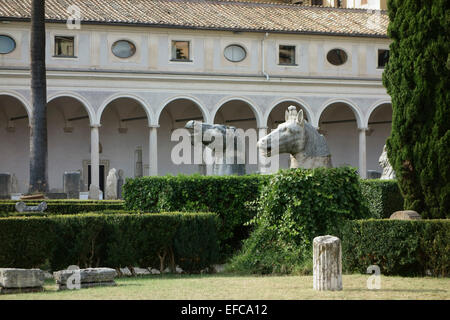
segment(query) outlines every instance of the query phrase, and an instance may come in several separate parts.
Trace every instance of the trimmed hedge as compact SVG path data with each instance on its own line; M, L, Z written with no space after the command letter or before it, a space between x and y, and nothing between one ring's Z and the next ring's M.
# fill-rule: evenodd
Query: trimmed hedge
M448 276L450 272L450 220L414 220L410 221L400 220L370 220L347 221L341 233L343 263L344 269L350 272L356 272L366 273L367 266L378 265L383 275L397 275L408 276L423 275Z
M184 175L172 176L148 177L127 179L124 188L125 209L144 212L182 211L195 212L205 211L217 213L222 221L219 230L219 235L221 242L221 252L227 256L240 247L242 240L248 237L249 228L243 225L256 216L257 207L251 205L258 199L260 191L274 175L217 176ZM403 199L395 180L360 180L360 188L366 202L360 205L369 207L370 217L377 218L387 218L395 211L403 209Z
M222 257L232 254L235 249L239 248L242 240L248 237L249 229L245 224L255 216L255 209L247 205L258 198L261 188L272 176L264 175L221 176L183 175L173 176L145 177L126 180L123 191L126 209L147 212L181 211L194 212L212 212L217 213L220 219L219 234Z
M369 214L362 197L358 175L354 168L342 167L330 169L320 168L311 170L299 169L281 170L273 176L268 185L264 188L258 201L258 214L254 221L256 226L249 239L245 240L243 248L240 253L233 258L231 265L231 270L248 273L289 273L298 268L309 259L312 248L312 241L315 236L327 234L336 234L345 220L366 218Z
M45 215L56 214L74 214L84 212L97 212L107 210L125 210L124 201L120 200L107 200L103 201L93 200L38 200L40 201L32 200L25 200L24 202L29 206L33 206L37 205L43 201L47 202L47 208L44 213ZM10 200L0 201L0 216L4 216L19 215L15 208L15 204L20 201ZM26 213L22 215L42 215L40 214Z
M168 266L172 268L177 264L186 271L196 272L218 261L217 215L210 213L172 213L150 214L122 214L110 215L89 213L85 214L43 217L20 217L0 218L0 267L31 268L45 264L49 264L53 270L66 268L70 265L77 265L83 268L101 266L113 267L134 266L164 268Z
M360 180L361 188L364 197L367 201L372 218L378 219L389 218L391 214L396 211L403 210L403 206L404 200L402 196L396 180L381 180L376 179L372 180Z

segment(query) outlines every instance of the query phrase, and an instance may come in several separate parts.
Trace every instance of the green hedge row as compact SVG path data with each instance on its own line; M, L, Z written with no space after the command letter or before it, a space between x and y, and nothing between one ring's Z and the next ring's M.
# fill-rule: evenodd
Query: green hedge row
M404 200L402 196L396 180L377 180L360 180L361 188L363 195L367 202L372 218L378 219L389 218L391 214L396 211L403 210Z
M261 190L274 175L219 176L181 175L177 176L147 177L133 179L127 179L124 188L125 209L146 212L185 211L198 212L205 211L217 213L222 221L219 230L219 235L221 242L221 251L226 257L240 247L242 240L248 237L249 228L243 225L256 216L256 209L255 202L258 198ZM359 200L362 207L369 207L370 217L377 218L389 217L393 212L403 208L403 200L396 182L392 180L360 180L360 187L356 188L350 192L362 192L363 197Z
M37 199L27 199L21 200L1 199L0 203L15 203L21 201L27 203L39 203L43 201L45 201L49 203L122 203L125 201L123 200L99 200L89 199L85 200L75 199L43 199L45 200Z
M127 209L146 212L183 211L190 212L212 212L217 213L220 219L219 232L221 247L221 252L224 257L230 254L240 247L241 241L248 237L249 227L243 225L255 216L255 208L248 205L258 198L262 186L269 180L271 176L265 175L222 176L179 175L177 176L145 177L133 179L127 179L124 188L124 197Z
M365 220L347 221L341 232L343 264L345 270L352 272L357 271L365 274L368 266L373 265L378 265L383 275L401 275L406 276L423 275L448 276L450 272L450 220L415 220L411 221L399 220L372 220Z
M107 201L89 200L45 200L47 204L47 209L45 210L45 214L74 214L84 212L97 212L107 210L125 210L124 201L106 200ZM4 216L17 215L15 204L20 201L6 200L0 202L0 216ZM35 206L43 201L27 200L25 202L29 206ZM33 215L31 212L24 215Z
M66 268L70 265L77 265L83 268L101 266L114 267L135 266L163 268L178 265L185 270L193 272L198 271L218 261L217 215L210 213L172 213L150 214L121 214L111 215L90 213L85 214L42 217L20 217L0 218L0 267L29 268L38 267L43 264L49 264L53 271Z

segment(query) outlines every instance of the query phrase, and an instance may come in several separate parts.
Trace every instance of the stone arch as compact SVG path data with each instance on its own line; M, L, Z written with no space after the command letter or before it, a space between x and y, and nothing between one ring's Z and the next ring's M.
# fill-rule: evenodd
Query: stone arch
M95 112L89 102L82 96L78 94L71 92L58 92L58 93L50 95L47 99L47 103L51 103L50 102L59 98L68 97L72 98L78 101L85 109L89 117L90 126L91 125L95 124L96 119L95 114Z
M365 132L364 119L360 110L355 104L347 99L332 99L326 102L319 110L317 119L318 121L319 132L324 135L331 153L333 166L351 166L360 169L363 173L366 171L362 164L363 162L361 156L362 152L361 143L361 129Z
M293 102L301 106L303 110L307 111L306 112L306 115L309 120L310 124L316 127L317 127L318 120L315 119L311 107L304 100L297 98L292 98L284 97L286 98L281 98L272 103L270 107L265 113L263 119L263 127L268 127L268 122L270 114L279 104L286 102Z
M171 103L178 100L187 100L193 102L199 109L202 114L203 118L206 123L211 123L210 113L200 100L193 96L189 95L178 95L176 96L170 97L165 100L161 105L158 110L155 117L156 122L153 124L158 125L159 125L161 114L166 107Z
M19 93L7 90L0 90L0 148L3 152L0 158L0 172L14 174L18 182L18 192L24 193L28 191L29 171L30 129L32 113L31 107L29 101Z
M29 121L29 125L31 125L32 115L31 103L23 96L20 94L16 92L12 91L2 91L4 90L0 91L0 96L8 96L16 99L22 104L26 111L28 116Z
M379 100L372 105L371 105L367 111L364 121L365 126L368 127L368 123L371 116L374 111L379 107L386 104L390 104L392 108L392 103L390 99L382 99L384 100Z
M351 101L347 99L343 98L338 98L336 99L331 99L325 102L321 107L317 113L317 117L316 118L318 122L317 123L316 128L317 126L318 128L320 119L324 111L330 106L337 103L341 103L346 105L351 108L355 116L358 128L366 128L363 115L361 111L357 105Z
M172 158L172 149L182 141L178 141L172 140L174 132L178 129L183 129L186 123L190 120L198 120L203 122L210 123L210 116L209 112L201 101L197 98L191 95L176 95L169 97L162 102L157 111L155 120L158 127L157 133L158 167L158 174L174 174L176 173L191 174L197 173L202 174L206 174L206 167L204 163L193 163L195 162L193 157L195 150L191 148L191 163L175 163Z
M113 95L106 99L100 107L97 112L96 119L96 124L100 124L102 115L106 107L112 102L118 99L120 99L124 98L133 100L139 103L144 110L147 116L148 121L148 125L151 126L155 123L155 117L153 111L144 99L136 95L131 94L119 93L118 93Z
M216 115L220 108L225 104L232 101L240 101L246 103L250 108L255 116L256 122L258 128L264 126L263 117L263 116L256 103L249 99L244 97L234 96L230 97L228 97L224 98L217 103L214 108L211 114L211 120L214 121Z
M257 154L257 150L256 145L259 132L258 128L261 128L263 123L262 121L263 117L262 113L256 103L245 97L232 97L226 97L217 103L212 112L212 118L215 123L231 126L244 130L246 135L244 147L245 149L245 169L247 174L258 172L258 166L255 154ZM222 119L218 119L220 114Z
M379 164L380 155L382 154L383 148L392 131L392 105L390 100L380 100L369 108L367 113L366 124L368 128L367 135L367 168L373 178L375 178L382 173L382 168Z

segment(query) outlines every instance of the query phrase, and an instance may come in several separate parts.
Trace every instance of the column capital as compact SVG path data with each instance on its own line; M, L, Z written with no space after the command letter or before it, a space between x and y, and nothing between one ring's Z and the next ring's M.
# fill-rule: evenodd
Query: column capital
M159 125L149 125L148 127L151 129L155 128L159 128L161 126Z
M93 124L89 126L92 128L100 128L101 126L101 124Z
M260 126L256 129L268 129L268 127L266 126Z
M361 127L363 128L358 128L358 130L362 132L363 131L367 131L370 129L367 127Z

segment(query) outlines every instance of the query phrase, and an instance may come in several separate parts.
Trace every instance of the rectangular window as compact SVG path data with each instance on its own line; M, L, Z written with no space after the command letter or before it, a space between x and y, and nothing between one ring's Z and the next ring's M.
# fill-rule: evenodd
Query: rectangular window
M384 68L386 65L389 59L389 50L381 49L379 49L378 52L378 68Z
M190 61L190 42L188 41L172 41L172 60L177 61Z
M282 65L294 65L296 64L295 57L295 46L285 45L280 45L279 48L279 64Z
M74 37L59 36L55 36L55 50L54 55L58 57L73 57L75 56L74 51Z

